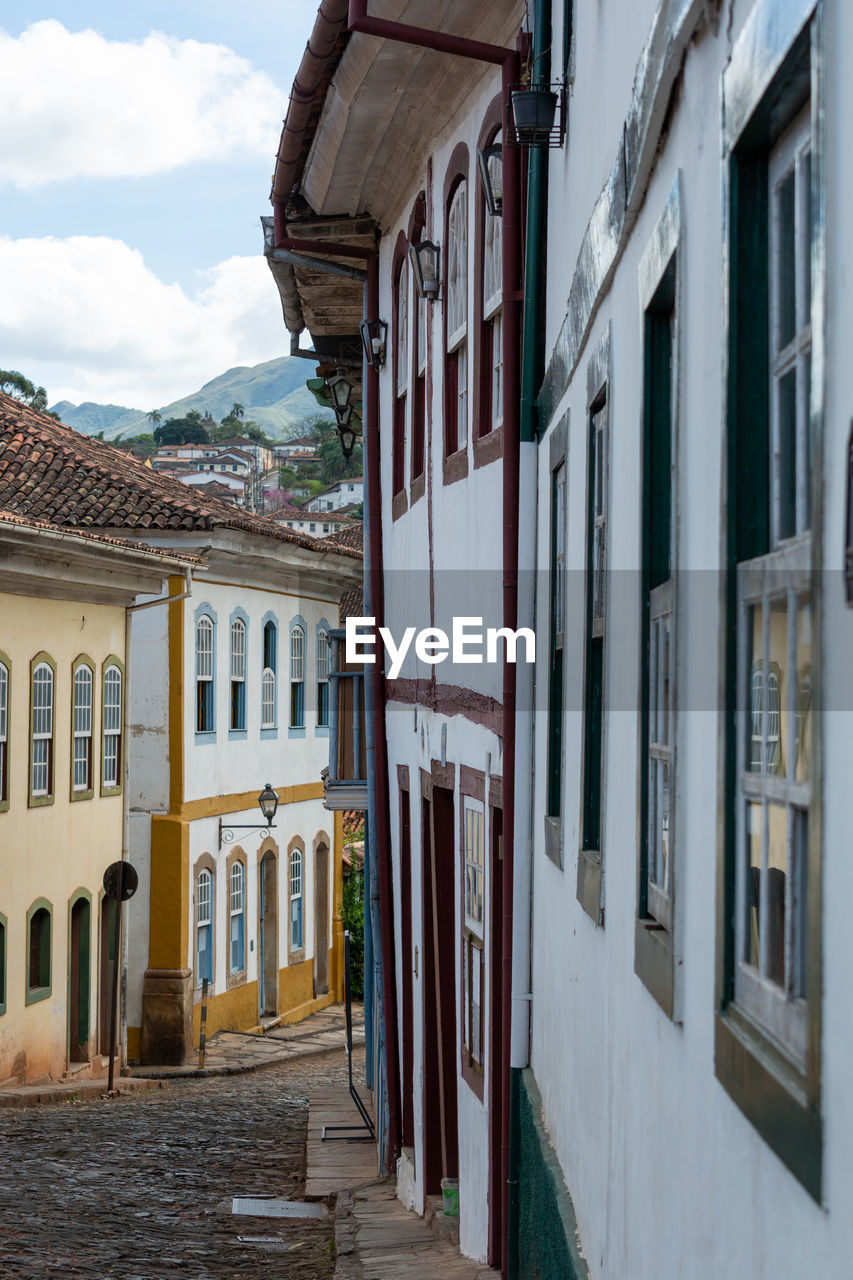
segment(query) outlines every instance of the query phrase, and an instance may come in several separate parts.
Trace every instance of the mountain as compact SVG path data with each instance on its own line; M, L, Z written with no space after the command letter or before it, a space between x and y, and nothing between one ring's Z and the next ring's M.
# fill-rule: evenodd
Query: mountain
M304 418L330 415L320 407L305 385L306 379L314 374L311 363L298 357L286 356L251 367L232 368L204 385L199 391L158 408L162 421L185 416L192 409L210 413L217 421L225 416L235 402L243 405L246 418L254 420L274 439L288 439ZM88 435L104 432L104 439L113 440L119 435L127 437L151 432L152 428L147 411L90 402L74 405L67 400L51 406L63 422Z

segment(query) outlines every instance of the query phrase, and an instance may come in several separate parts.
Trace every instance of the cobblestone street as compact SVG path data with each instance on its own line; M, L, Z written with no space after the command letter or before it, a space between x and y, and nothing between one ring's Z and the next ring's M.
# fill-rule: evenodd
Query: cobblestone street
M111 1275L126 1280L149 1280L182 1274L203 1280L252 1280L256 1277L325 1280L334 1270L333 1217L317 1221L232 1215L232 1195L277 1196L300 1200L304 1192L308 1093L316 1088L346 1081L346 1055L338 1052L272 1067L246 1075L173 1082L170 1087L111 1102L99 1100L0 1112L0 1276L28 1280L59 1276L66 1280L90 1280ZM260 1241L241 1241L239 1237L262 1237Z

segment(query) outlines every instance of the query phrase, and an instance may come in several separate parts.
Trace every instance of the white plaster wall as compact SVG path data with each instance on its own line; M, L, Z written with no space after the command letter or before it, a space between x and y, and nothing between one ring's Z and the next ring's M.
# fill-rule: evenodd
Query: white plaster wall
M245 585L222 585L198 581L192 598L184 602L185 618L184 674L185 690L185 799L189 800L261 790L266 781L278 786L319 783L321 770L328 764L328 730L316 727L317 623L323 618L331 628L337 625L338 607L335 601L287 595ZM195 622L202 605L209 605L216 618L215 655L215 733L200 735L195 733ZM246 733L236 736L230 732L230 628L232 612L239 607L248 617L247 643ZM278 625L278 716L276 732L261 729L262 634L264 618L271 612ZM305 730L290 730L290 622L299 614L305 622L304 699Z
M851 864L847 850L851 731L849 657L853 626L838 575L825 577L824 654L823 942L825 987L823 1017L824 1208L817 1205L736 1107L715 1077L713 1041L718 780L716 695L721 621L713 573L719 564L722 437L722 339L719 81L728 54L727 5L719 37L706 36L687 54L684 87L646 201L563 406L571 411L568 516L568 567L583 567L586 474L586 364L606 323L611 323L609 558L613 567L634 568L639 562L639 444L643 360L636 269L675 174L682 168L685 221L678 518L681 583L676 843L684 958L678 972L684 1025L671 1024L634 973L637 784L638 586L615 584L607 636L606 812L604 828L605 928L597 929L576 902L581 733L582 597L569 617L565 790L565 870L557 870L543 852L544 768L537 769L535 799L532 1064L543 1098L546 1122L571 1193L591 1273L602 1280L681 1276L697 1279L847 1275L851 1252L853 1113L848 1080L853 1042L849 1010ZM578 68L568 157L552 157L548 334L554 339L582 232L605 172L588 181L594 146L614 147L652 5L596 7L604 45L598 65L582 40L595 6L578 6ZM848 215L853 187L846 137L853 96L846 65L853 45L853 15L847 6L827 5L827 175L829 386L825 433L825 556L837 572L843 543L844 461L853 397L849 284L853 238ZM548 440L541 451L539 503L548 510ZM751 5L734 3L730 38L736 38ZM537 761L546 760L546 721L538 716ZM547 526L540 522L539 565L548 565ZM542 601L538 629L548 625Z
M128 802L130 810L165 811L169 803L169 728L168 717L169 701L168 606L162 605L136 612L131 615L130 700L129 713L129 789ZM139 596L137 604L150 600L152 596Z

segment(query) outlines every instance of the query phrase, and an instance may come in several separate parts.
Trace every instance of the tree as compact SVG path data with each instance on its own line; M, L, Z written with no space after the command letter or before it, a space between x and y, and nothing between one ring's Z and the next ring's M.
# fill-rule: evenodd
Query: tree
M244 406L240 402L235 402L232 406L229 416L235 419L243 419L245 412Z
M185 417L187 421L203 424L203 414L197 409L192 409L186 412Z
M44 387L37 387L20 372L9 370L0 370L0 391L38 411L58 420L58 415L49 411L48 406L47 394Z
M209 443L208 434L201 423L185 418L173 418L157 427L152 434L158 446L171 445L179 445L189 443Z
M153 427L155 428L159 426L162 420L162 416L159 410L155 409L150 411L147 416Z

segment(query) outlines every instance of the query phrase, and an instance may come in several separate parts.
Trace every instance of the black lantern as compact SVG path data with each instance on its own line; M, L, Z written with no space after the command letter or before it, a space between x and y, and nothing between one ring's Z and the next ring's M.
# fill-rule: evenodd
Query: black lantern
M357 436L355 431L350 422L351 414L351 406L348 406L349 411L347 415L347 419L345 424L339 421L338 426L338 433L342 451L344 458L348 460L351 458L354 448Z
M279 801L277 793L272 788L268 782L258 798L258 803L268 826L271 827L276 814Z
M381 368L385 361L387 334L388 327L387 323L378 318L373 320L363 320L360 329L365 356L368 364L372 367Z
M338 367L334 376L326 379L336 417L340 421L341 415L350 407L350 401L353 389L352 383L348 379L344 370Z
M414 279L417 292L420 297L432 302L437 299L439 291L439 269L440 253L439 246L427 240L423 240L416 244L412 244L409 251L414 273Z
M487 211L492 216L502 216L502 146L498 143L494 143L488 147L478 150L477 155L478 168L483 188Z

